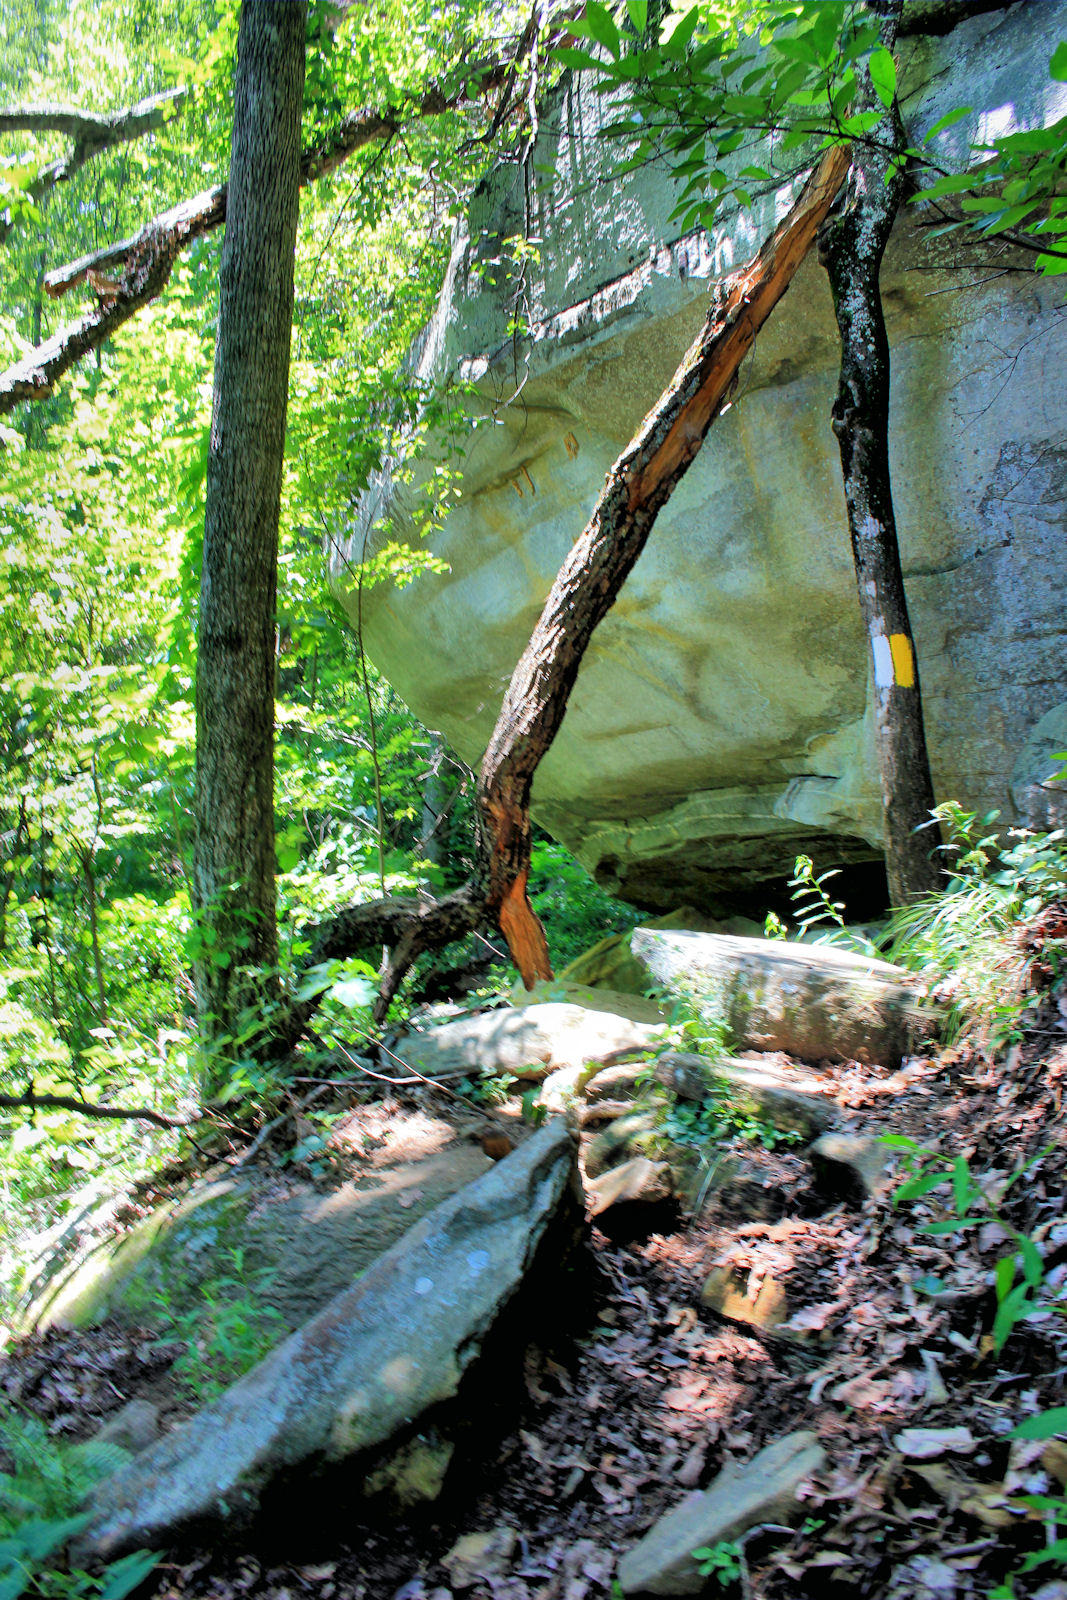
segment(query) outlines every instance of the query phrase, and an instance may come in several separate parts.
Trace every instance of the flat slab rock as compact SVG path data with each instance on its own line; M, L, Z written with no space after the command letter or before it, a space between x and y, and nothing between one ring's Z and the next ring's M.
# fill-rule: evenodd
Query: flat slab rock
M381 1125L379 1137L361 1150L362 1137L377 1125L365 1116L335 1137L360 1152L360 1175L328 1191L293 1176L283 1187L270 1173L217 1171L194 1183L180 1198L164 1202L123 1235L106 1229L98 1240L91 1232L84 1250L42 1272L28 1299L25 1326L86 1325L109 1315L142 1323L164 1303L171 1317L203 1308L203 1286L231 1270L232 1250L240 1249L250 1298L280 1314L279 1335L293 1332L348 1287L380 1256L438 1204L490 1169L491 1162L477 1145L458 1139L447 1122L412 1110Z
M457 1071L508 1073L520 1079L539 1080L555 1069L600 1061L621 1051L647 1048L663 1035L665 1025L638 1021L560 1001L528 1005L519 1009L505 1008L464 1017L402 1038L393 1052L408 1066L429 1077Z
M624 1595L680 1596L703 1593L708 1581L700 1573L691 1553L696 1549L732 1539L760 1522L786 1520L800 1511L796 1493L804 1481L824 1465L826 1454L813 1432L797 1430L764 1448L746 1466L725 1468L706 1490L693 1492L657 1522L621 1560L617 1574Z
M165 1547L187 1526L247 1520L273 1477L300 1464L312 1468L378 1449L436 1404L454 1396L484 1337L520 1284L573 1176L574 1146L563 1119L553 1119L506 1159L430 1213L372 1265L363 1277L210 1405L100 1485L93 1497L89 1527L78 1539L78 1557L109 1557L136 1546Z
M897 1067L924 1025L912 976L888 963L833 946L659 929L634 928L630 941L631 952L646 974L646 986L688 991L725 1019L738 1045L766 1052L781 1051L805 1061L859 1061Z

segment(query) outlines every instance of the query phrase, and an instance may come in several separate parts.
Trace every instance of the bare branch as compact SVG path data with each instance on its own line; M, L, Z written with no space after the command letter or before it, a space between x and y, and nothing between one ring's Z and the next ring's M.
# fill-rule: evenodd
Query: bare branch
M94 114L63 106L34 106L0 112L0 134L14 132L61 132L73 140L71 153L42 169L27 191L34 202L40 202L55 184L67 181L87 162L105 150L138 139L159 128L181 107L189 92L184 88L177 88L145 99L130 108L106 114ZM13 225L10 213L4 213L0 218L0 244L5 240Z
M121 1107L84 1101L76 1097L37 1092L31 1087L19 1096L0 1094L0 1109L26 1109L32 1112L41 1109L67 1110L94 1119L114 1119L147 1121L164 1129L171 1129L189 1126L204 1120L208 1113L200 1111L183 1116L171 1117L147 1107Z
M55 299L88 278L100 296L97 309L63 330L0 376L0 416L21 402L46 398L59 378L163 289L177 256L195 240L222 226L226 215L226 185L219 185L158 215L137 234L45 275L45 290ZM531 42L525 32L509 51L473 64L446 82L430 85L422 96L408 105L348 113L333 134L303 152L300 179L302 187L335 170L360 149L395 134L405 120L429 118L481 99L506 82L514 61L529 51ZM122 275L110 280L98 275L119 268ZM550 29L560 25L551 18Z
M187 89L179 87L144 99L130 108L102 114L92 113L65 106L30 106L12 110L0 110L0 134L20 131L33 132L58 132L70 137L77 150L84 150L83 161L107 147L138 139L159 128L181 106L188 94Z

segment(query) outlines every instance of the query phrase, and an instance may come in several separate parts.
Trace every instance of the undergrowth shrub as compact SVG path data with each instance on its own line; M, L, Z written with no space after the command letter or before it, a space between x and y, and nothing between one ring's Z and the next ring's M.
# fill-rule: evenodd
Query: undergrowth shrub
M1026 1006L1031 959L1016 931L1051 904L1067 897L1067 840L1062 829L1044 833L1010 828L1004 838L993 828L999 813L975 814L950 801L937 807L934 815L946 826L948 837L942 849L952 862L945 888L894 912L886 942L889 959L932 980L934 997L948 1006L944 1028L946 1042L953 1042L966 1029L994 1050L1018 1037L1021 1016ZM1067 972L1067 942L1062 937L1047 942L1043 955L1057 977Z
M62 1564L61 1549L88 1524L89 1514L81 1508L95 1485L130 1459L118 1446L97 1441L72 1445L59 1443L40 1420L9 1409L0 1412L0 1511L0 1600L13 1600L32 1595L37 1600L125 1600L155 1568L157 1557L141 1550L107 1565L98 1575Z

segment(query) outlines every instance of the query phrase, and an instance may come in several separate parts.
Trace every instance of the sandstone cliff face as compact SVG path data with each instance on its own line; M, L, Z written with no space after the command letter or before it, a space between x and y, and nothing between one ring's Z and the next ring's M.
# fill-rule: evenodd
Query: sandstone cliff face
M745 365L735 399L657 524L646 551L589 651L563 728L534 785L535 815L608 886L647 907L718 899L789 868L799 848L823 864L878 856L880 820L868 711L868 653L856 601L835 442L828 423L838 361L830 297L821 268L809 259ZM682 236L666 220L675 198L662 170L611 178L618 150L597 140L597 108L568 90L543 129L531 183L529 226L541 256L494 286L484 265L523 224L523 183L508 167L477 195L420 358L426 373L461 372L477 382L484 422L462 440L463 499L433 543L450 572L364 597L369 652L417 712L476 766L510 675L562 558L585 522L609 466L655 400L703 318L714 278L748 258L792 197L788 187L762 197L750 215L728 217L714 237ZM1062 281L1000 271L1001 257L954 234L931 243L911 224L900 226L882 276L893 355L893 458L897 512L938 795L1041 823L1059 803L1038 782L1067 743L1067 328ZM969 138L1053 121L1067 112L1067 86L1049 81L1048 56L1067 29L1067 0L1048 0L974 18L941 40L907 40L901 48L906 115L914 138L955 105L976 109L936 142L942 160L962 162ZM386 514L402 532L412 494L383 483L361 508L364 527ZM516 345L506 331L517 304L533 335ZM358 530L345 555L356 561L365 536Z

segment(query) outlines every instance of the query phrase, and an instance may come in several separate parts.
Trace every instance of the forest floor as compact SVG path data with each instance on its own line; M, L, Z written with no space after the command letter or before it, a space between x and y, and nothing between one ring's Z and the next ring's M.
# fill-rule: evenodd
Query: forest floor
M1063 1298L1067 1267L1063 1090L1067 1076L1067 997L1046 995L1027 1034L998 1065L970 1044L912 1059L896 1074L855 1064L824 1070L845 1124L867 1136L902 1135L967 1163L971 1198L945 1184L912 1201L827 1199L802 1153L744 1146L748 1195L763 1198L740 1217L714 1199L697 1221L653 1208L606 1215L591 1232L589 1302L578 1320L560 1305L558 1335L527 1349L520 1384L501 1397L488 1455L428 1511L396 1521L364 1522L350 1505L341 1532L306 1526L286 1550L245 1542L192 1550L162 1562L148 1592L163 1600L196 1596L339 1600L592 1600L613 1595L618 1558L683 1495L792 1429L814 1430L828 1454L793 1528L759 1527L722 1552L708 1592L762 1600L826 1594L877 1600L958 1600L988 1595L1054 1536L1048 1514L1020 1502L1021 1493L1063 1498L1067 1444L1010 1438L1016 1424L1063 1399L1067 1351ZM82 1333L54 1330L11 1347L0 1363L0 1393L68 1437L88 1437L106 1416L143 1391L160 1398L174 1352L147 1332L110 1323ZM770 1332L715 1314L699 1298L710 1269L728 1265L751 1285L769 1277L787 1293L789 1319ZM999 1349L993 1340L995 1262L1012 1251L1004 1222L1030 1236L1041 1255L1044 1277ZM1017 1580L1016 1594L1060 1600L1067 1594L1054 1561ZM937 1234L930 1223L961 1221L961 1209L973 1224ZM456 1557L458 1539L486 1535ZM1007 1178L1028 1169L1001 1200Z

